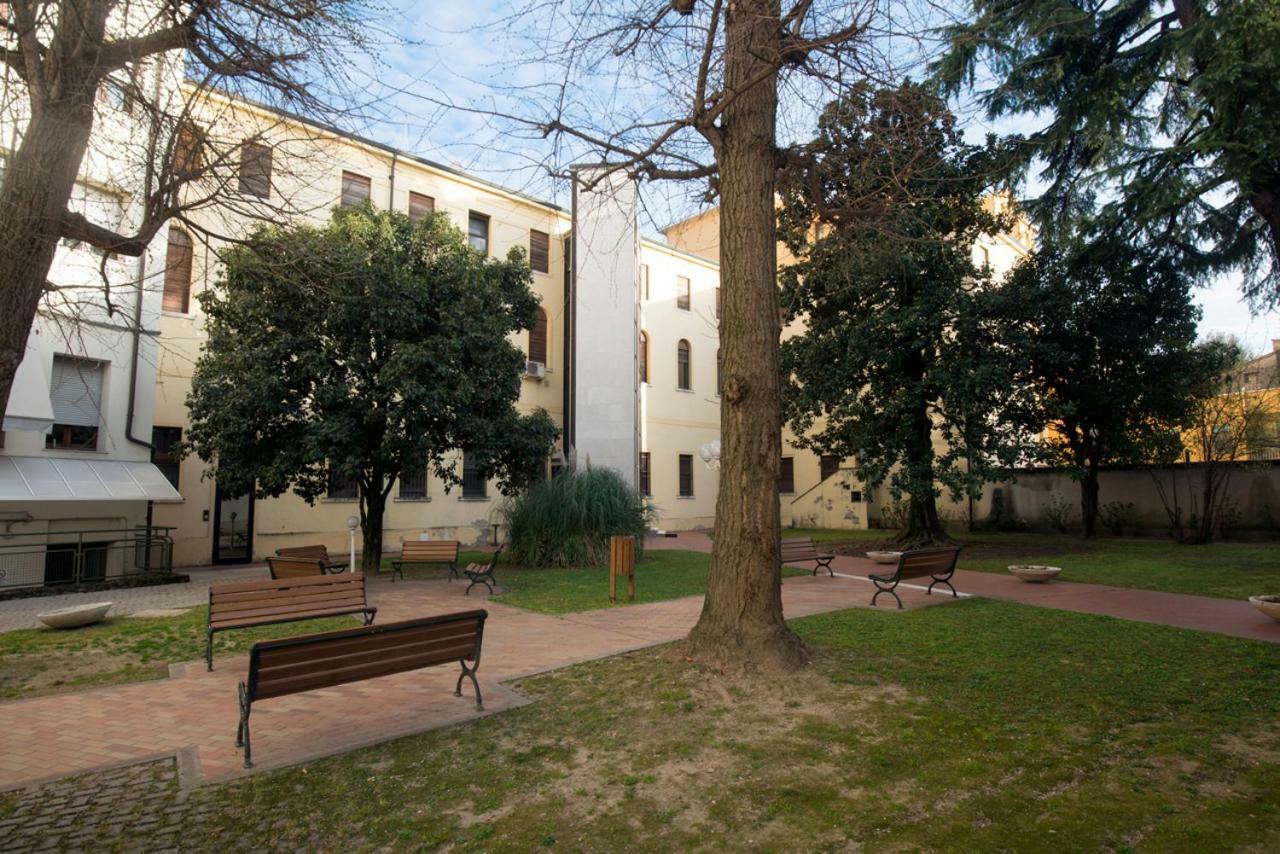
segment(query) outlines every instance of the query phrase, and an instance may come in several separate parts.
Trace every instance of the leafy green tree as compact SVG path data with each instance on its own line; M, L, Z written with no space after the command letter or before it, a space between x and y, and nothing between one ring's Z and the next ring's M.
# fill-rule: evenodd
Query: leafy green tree
M1099 468L1114 464L1143 464L1169 455L1181 447L1178 429L1186 423L1206 377L1215 375L1216 349L1196 346L1196 329L1200 314L1191 297L1190 283L1170 254L1132 245L1114 231L1048 245L1018 265L999 295L1010 304L1007 312L1025 316L1028 321L1018 342L1009 342L1024 354L1025 382L1035 390L1046 429L1046 459L1069 470L1081 485L1081 513L1085 538L1097 536Z
M890 90L858 86L823 110L817 137L803 152L809 167L789 172L783 184L780 232L798 262L782 272L783 304L789 318L804 317L805 331L783 343L783 370L790 379L783 410L802 447L854 459L859 476L872 486L887 482L895 499L909 495L907 519L898 539L906 546L948 540L935 504L943 487L954 497L976 494L997 469L1012 464L1028 443L1025 404L1013 382L1012 352L1002 340L1007 321L995 310L1005 304L993 298L991 270L973 263L975 240L1001 231L1005 224L983 202L990 149L963 144L944 102L925 87L909 83Z
M1088 205L1092 196L1109 199L1105 213L1116 226L1180 249L1185 270L1197 272L1237 267L1246 271L1246 293L1262 302L1280 301L1280 147L1280 17L1274 0L973 0L974 19L951 30L952 48L936 69L953 90L994 77L980 97L992 117L1028 114L1047 115L1050 122L1017 149L1021 167L1039 159L1049 183L1037 208L1045 234Z
M338 211L324 227L263 227L248 244L223 251L224 271L215 288L199 296L206 316L208 341L196 366L188 402L191 413L188 447L217 469L218 482L227 492L277 496L290 488L310 503L326 494L333 473L357 482L365 570L379 567L383 515L388 494L401 471L428 469L449 484L460 483L455 451L474 456L481 475L498 477L505 490L525 485L551 449L557 430L545 411L524 415L515 410L525 358L510 336L533 325L538 300L529 287L531 272L519 248L503 259L491 259L472 249L444 214L431 214L412 224L405 215L366 207Z

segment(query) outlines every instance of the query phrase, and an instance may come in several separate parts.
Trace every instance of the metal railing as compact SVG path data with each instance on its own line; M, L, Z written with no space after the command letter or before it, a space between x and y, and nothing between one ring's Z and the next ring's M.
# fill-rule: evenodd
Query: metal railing
M172 573L173 542L170 533L173 527L139 526L134 528L95 529L0 536L0 593L9 590L38 587L79 587L147 577L162 577Z

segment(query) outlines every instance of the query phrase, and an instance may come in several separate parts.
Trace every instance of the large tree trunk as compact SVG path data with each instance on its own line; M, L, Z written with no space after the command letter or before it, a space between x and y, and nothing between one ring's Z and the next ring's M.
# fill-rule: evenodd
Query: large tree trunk
M920 400L912 417L912 445L905 449L906 465L911 481L919 486L909 494L908 512L904 527L894 539L895 544L904 548L916 548L951 544L955 541L947 535L937 510L936 498L933 487L934 479L933 426L930 416L928 400ZM917 384L923 376L923 357L918 362Z
M100 45L105 26L106 4L62 4L60 25L43 65L48 71L43 95L39 86L29 86L31 117L16 151L6 163L0 190L0 417L6 411L14 376L24 354L27 340L62 232L63 216L84 156L92 127L96 77L93 70L71 61L86 40Z
M688 649L697 660L716 666L748 671L793 669L808 660L803 644L783 620L779 555L780 515L777 486L781 449L781 419L774 189L775 169L776 73L769 73L779 54L780 15L777 0L742 0L731 6L725 21L725 82L732 99L724 114L720 154L722 316L720 320L723 383L721 409L721 463L712 564L702 613L689 638Z
M381 566L384 518L386 503L386 494L380 483L378 488L372 490L368 493L362 493L360 506L362 538L361 570L372 575L379 571Z
M1081 480L1081 510L1083 529L1083 538L1088 539L1094 539L1097 535L1096 531L1099 506L1099 473L1097 463L1090 461L1086 466L1085 472Z

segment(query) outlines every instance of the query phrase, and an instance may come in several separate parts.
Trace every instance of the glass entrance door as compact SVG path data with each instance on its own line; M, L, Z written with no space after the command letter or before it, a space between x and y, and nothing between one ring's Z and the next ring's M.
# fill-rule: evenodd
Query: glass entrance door
M212 563L217 564L250 563L253 555L252 545L254 498L252 494L233 497L226 495L220 488L216 491Z

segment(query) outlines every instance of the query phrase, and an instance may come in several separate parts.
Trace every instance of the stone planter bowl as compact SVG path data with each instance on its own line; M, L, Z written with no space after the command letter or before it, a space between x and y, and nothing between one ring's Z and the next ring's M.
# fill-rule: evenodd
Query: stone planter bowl
M1280 622L1280 595L1258 595L1249 598L1250 603L1262 613Z
M59 629L77 628L99 622L104 618L112 606L112 602L99 602L77 605L37 614L38 619L50 628Z
M1050 580L1058 576L1062 571L1061 567L1038 565L1011 565L1007 568L1014 576L1025 582L1038 583Z
M902 552L898 551L867 551L865 556L878 564L896 564L901 556Z

